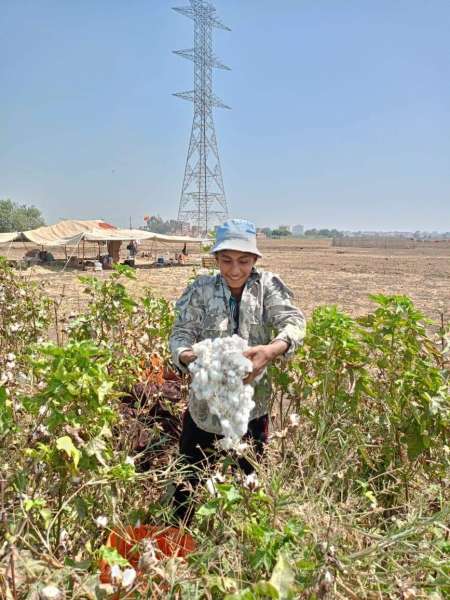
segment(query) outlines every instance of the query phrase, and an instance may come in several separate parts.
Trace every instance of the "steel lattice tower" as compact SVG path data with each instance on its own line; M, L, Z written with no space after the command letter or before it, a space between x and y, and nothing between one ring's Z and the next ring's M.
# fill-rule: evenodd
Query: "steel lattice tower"
M194 62L194 90L174 94L175 96L194 102L194 115L177 219L181 222L187 222L198 227L198 232L203 235L215 224L223 222L228 216L228 212L213 118L213 107L229 108L213 93L212 74L214 68L230 70L226 65L222 64L212 51L212 31L214 27L230 31L216 16L215 6L204 0L189 0L190 6L173 9L194 21L194 48L174 51L178 55Z

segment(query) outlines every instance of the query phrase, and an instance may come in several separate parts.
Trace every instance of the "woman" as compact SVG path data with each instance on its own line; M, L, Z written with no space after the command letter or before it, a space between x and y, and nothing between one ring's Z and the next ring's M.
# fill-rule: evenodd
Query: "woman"
M257 247L255 226L247 221L234 219L226 222L216 229L216 243L210 252L216 256L219 274L198 277L186 290L177 303L177 315L170 340L170 347L174 362L181 371L187 372L189 363L197 359L191 347L195 343L208 338L226 337L237 334L248 341L249 349L244 353L252 362L254 368L244 382L253 384L255 406L250 416L247 437L255 441L257 453L261 455L268 432L268 414L271 391L265 368L279 356L289 357L294 354L305 334L305 320L303 314L292 303L292 293L276 274L255 269L255 263L262 256ZM180 453L186 462L197 467L205 465L205 456L209 453L208 464L218 457L218 453L210 455L215 442L221 435L221 427L218 418L210 413L207 403L191 397L188 409L184 417L180 443ZM179 518L185 518L188 507L189 491L181 484L175 491L174 502L176 514ZM240 461L245 472L250 473L253 467L246 461ZM193 475L188 478L189 486L195 487L199 479Z

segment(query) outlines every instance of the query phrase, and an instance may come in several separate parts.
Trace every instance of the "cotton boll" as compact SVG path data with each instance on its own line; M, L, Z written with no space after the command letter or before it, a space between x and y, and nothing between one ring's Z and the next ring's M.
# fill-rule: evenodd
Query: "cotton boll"
M225 450L229 450L233 448L234 446L233 439L230 437L225 437L221 440L220 441L220 446Z
M136 578L136 572L134 568L126 568L123 573L122 581L122 585L124 588L128 588L132 586Z
M220 443L223 448L228 449L237 446L241 437L246 433L250 414L254 406L253 397L253 387L243 383L243 379L251 372L253 367L251 361L242 355L248 347L247 342L237 335L227 338L208 339L194 345L193 349L198 359L189 365L193 378L191 390L196 399L207 401L211 412L219 418L224 438Z
M291 413L289 416L289 424L292 428L296 428L299 427L300 423L300 417L299 415L295 413Z
M122 571L118 565L113 565L111 568L111 583L116 586L121 585L122 581L123 574Z
M214 482L212 478L208 478L205 483L205 485L209 494L214 497L217 496L217 491L215 487Z
M246 488L252 491L256 490L259 486L259 482L257 477L255 473L254 472L247 475L245 476L243 484Z
M39 597L43 600L61 600L65 597L63 591L58 588L54 585L51 584L44 587L40 592Z
M100 528L106 528L107 524L108 524L108 520L106 516L100 516L95 519L95 521L96 525Z

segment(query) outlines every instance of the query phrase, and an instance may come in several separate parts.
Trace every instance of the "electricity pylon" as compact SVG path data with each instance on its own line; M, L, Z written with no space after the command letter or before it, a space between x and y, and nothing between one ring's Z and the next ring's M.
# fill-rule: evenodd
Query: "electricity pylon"
M213 107L229 108L213 92L212 74L214 69L231 70L214 55L212 47L212 29L217 28L230 31L217 17L215 6L204 0L190 0L190 6L173 9L194 21L194 48L174 51L174 53L194 62L194 90L173 94L178 97L194 103L194 115L178 213L178 222L187 222L197 227L199 235L204 235L216 224L223 222L228 216L228 212L213 118Z

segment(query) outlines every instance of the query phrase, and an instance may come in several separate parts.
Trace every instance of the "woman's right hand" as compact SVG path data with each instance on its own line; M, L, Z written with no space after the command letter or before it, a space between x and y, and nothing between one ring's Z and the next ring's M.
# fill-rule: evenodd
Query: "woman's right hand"
M186 350L180 354L179 358L180 362L184 364L186 366L197 359L197 355L191 350Z

